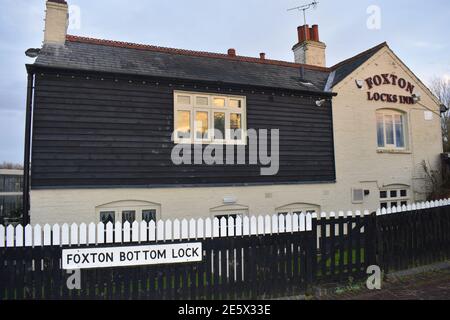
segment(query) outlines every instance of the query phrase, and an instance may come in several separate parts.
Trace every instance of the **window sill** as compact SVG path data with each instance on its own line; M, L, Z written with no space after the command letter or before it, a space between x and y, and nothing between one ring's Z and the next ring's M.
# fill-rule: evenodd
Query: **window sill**
M377 149L377 153L382 154L387 154L385 153L394 154L411 154L412 152L408 150L404 150L390 149Z

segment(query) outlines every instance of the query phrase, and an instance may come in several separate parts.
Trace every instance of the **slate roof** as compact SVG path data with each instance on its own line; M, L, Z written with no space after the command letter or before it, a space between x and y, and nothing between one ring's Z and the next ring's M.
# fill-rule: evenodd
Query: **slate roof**
M60 68L78 70L149 76L154 77L212 82L314 92L324 92L330 73L335 72L332 88L364 63L387 44L384 42L347 60L341 62L330 68L299 64L290 62L207 52L178 49L106 40L95 39L68 35L65 46L44 45L34 64L36 66Z
M332 86L334 86L343 80L368 60L382 48L388 45L384 42L359 54L353 57L343 61L337 64L330 69L335 72L334 80Z
M64 47L57 47L45 44L33 65L39 66L92 71L107 72L148 76L224 83L316 92L323 92L329 73L329 69L280 61L213 53L166 48L95 39L68 36ZM300 69L304 65L304 79L301 79Z

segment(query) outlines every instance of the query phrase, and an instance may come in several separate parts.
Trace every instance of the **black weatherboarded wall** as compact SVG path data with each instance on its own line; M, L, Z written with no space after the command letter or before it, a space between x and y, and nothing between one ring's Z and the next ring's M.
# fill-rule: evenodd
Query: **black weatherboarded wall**
M55 73L48 70L41 70L36 73L32 150L32 188L144 186L215 185L270 183L291 183L334 182L335 177L331 104L320 108L314 106L317 98L293 96L279 92L253 92L247 88L242 93L239 88L222 86L218 92L217 86L207 87L198 83L180 83L160 81L157 86L155 79L126 79L122 77L116 81L108 75ZM171 161L173 121L173 90L226 93L247 96L247 126L252 129L280 129L280 170L276 176L260 176L260 166L250 165L187 165L175 166Z

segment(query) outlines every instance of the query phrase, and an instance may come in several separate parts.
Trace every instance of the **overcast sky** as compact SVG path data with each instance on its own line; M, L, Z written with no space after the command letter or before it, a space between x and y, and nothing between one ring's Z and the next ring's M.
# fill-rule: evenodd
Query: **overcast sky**
M288 8L311 2L307 0L152 0L67 0L75 12L80 11L80 19L73 22L69 34L181 48L225 53L228 48L235 48L239 55L257 56L261 52L266 52L267 58L293 61L291 48L296 42L296 26L303 24L303 16L297 11L287 12ZM381 1L351 0L338 1L320 0L318 8L308 12L308 24L319 23L321 40L327 44L327 65L331 66L338 62L384 41L388 42L390 46L405 63L427 84L433 76L450 78L450 0L385 0ZM23 163L23 151L26 85L26 75L25 64L34 62L24 55L26 48L40 47L43 37L45 0L0 0L0 162L6 161ZM373 16L372 5L380 7L381 19L378 29L376 21L369 29L366 22Z

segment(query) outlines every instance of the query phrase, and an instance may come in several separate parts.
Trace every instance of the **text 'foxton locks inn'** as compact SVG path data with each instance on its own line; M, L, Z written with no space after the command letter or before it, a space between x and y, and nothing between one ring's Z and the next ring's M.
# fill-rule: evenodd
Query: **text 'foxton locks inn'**
M29 101L27 117L25 178L25 204L33 224L39 223L148 221L168 218L242 216L267 213L292 214L342 210L373 210L409 204L426 199L429 186L423 167L424 162L433 170L439 170L442 148L440 118L441 104L429 90L384 42L333 66L326 65L326 43L319 36L319 27L304 25L292 32L294 62L273 60L264 53L257 57L240 56L237 50L229 49L227 53L194 51L68 35L68 4L64 1L48 0L43 47L34 51L37 60L27 66L29 78Z

